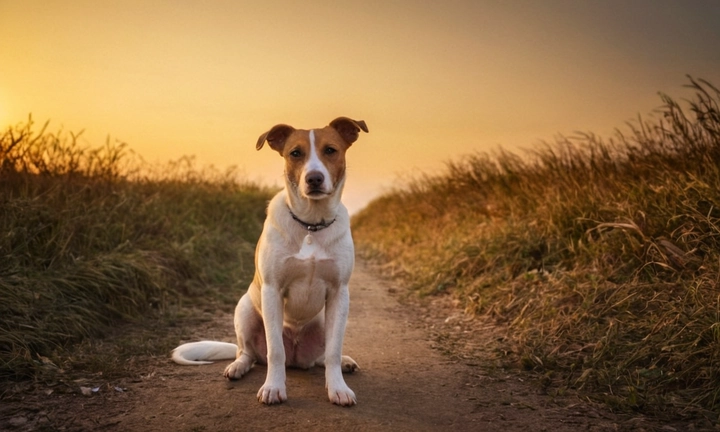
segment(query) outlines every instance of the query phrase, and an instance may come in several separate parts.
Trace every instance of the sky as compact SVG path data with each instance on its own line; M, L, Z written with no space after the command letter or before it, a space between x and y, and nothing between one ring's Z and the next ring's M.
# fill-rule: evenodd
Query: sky
M607 137L640 115L646 116L661 105L658 91L680 99L693 95L685 87L688 74L720 85L720 2L709 0L541 0L347 1L141 0L0 0L0 128L26 122L30 113L37 124L50 120L50 130L84 131L80 144L97 148L107 140L124 142L149 162L163 162L194 154L199 165L236 166L249 179L281 187L283 162L271 149L254 150L258 136L280 122L304 129L322 127L340 115L366 121L371 133L361 136L348 152L348 172L344 200L352 212L416 172L440 172L446 162L470 153L525 149L580 131Z

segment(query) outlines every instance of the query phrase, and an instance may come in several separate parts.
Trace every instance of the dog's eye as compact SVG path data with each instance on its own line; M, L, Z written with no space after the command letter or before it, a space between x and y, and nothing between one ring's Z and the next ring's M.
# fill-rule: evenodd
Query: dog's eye
M290 151L289 155L294 158L298 158L302 156L302 152L299 150L297 149Z
M324 153L327 155L331 155L337 152L337 151L335 148L331 147L327 147L324 149Z

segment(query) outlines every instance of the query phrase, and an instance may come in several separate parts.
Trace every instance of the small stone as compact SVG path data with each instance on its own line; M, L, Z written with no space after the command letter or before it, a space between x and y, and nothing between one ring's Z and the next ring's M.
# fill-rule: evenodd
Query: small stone
M9 420L9 422L10 426L15 427L19 427L24 426L28 421L27 417L19 416L18 417L14 417Z

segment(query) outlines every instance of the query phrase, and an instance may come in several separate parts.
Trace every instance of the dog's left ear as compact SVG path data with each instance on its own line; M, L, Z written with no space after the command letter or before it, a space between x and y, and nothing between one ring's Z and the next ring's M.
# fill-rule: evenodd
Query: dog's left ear
M365 122L361 120L355 120L345 117L340 117L330 122L330 126L334 128L346 142L349 145L353 143L358 139L359 131L361 130L367 133L369 132Z
M284 145L287 139L295 130L294 128L288 125L280 124L275 126L269 131L263 134L259 137L255 149L260 150L263 146L266 140L270 147L279 152L282 156Z

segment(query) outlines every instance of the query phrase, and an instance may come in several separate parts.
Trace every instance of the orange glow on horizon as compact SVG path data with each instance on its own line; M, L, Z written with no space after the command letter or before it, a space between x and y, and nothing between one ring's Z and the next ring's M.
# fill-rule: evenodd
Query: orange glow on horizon
M217 1L200 6L192 2L151 1L119 4L81 0L70 2L29 1L0 3L0 120L3 126L26 121L29 113L38 124L51 119L51 127L80 132L89 145L102 146L107 136L125 142L148 161L175 160L184 155L195 155L198 162L223 168L235 164L252 180L281 184L282 163L274 152L254 150L256 137L278 122L302 128L322 127L338 115L364 119L370 130L349 151L346 199L352 212L410 171L441 169L444 162L475 151L526 148L578 130L607 135L624 123L659 106L658 90L681 97L686 73L720 84L720 32L715 24L720 18L720 8L712 4L685 5L647 1L584 3L562 1L524 3L454 0L441 4L410 2L262 2Z

